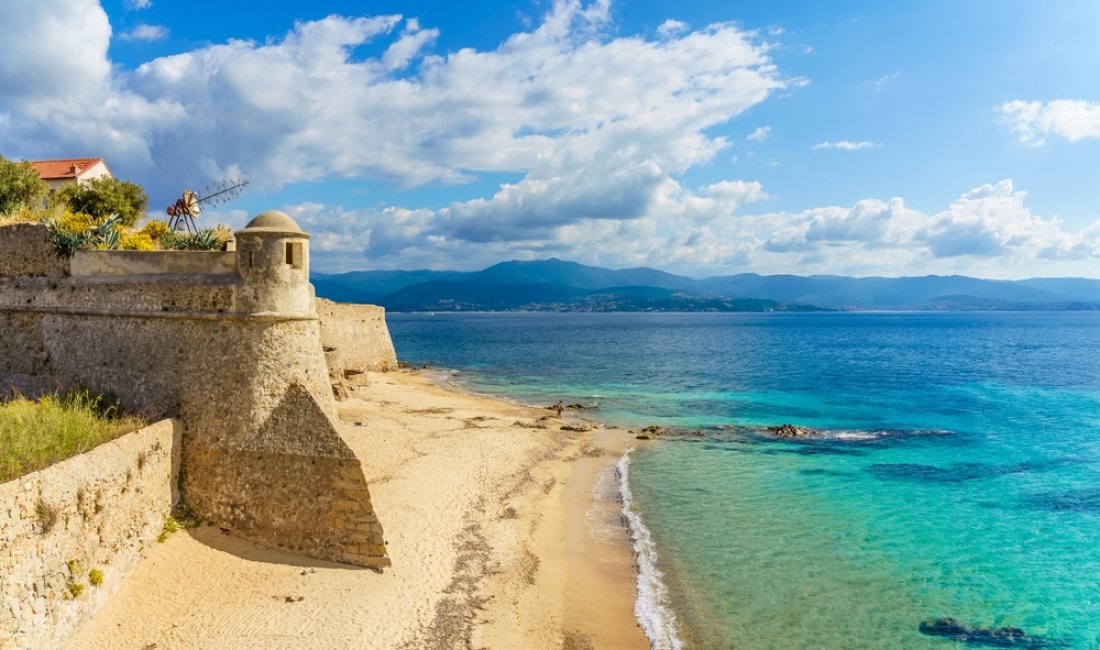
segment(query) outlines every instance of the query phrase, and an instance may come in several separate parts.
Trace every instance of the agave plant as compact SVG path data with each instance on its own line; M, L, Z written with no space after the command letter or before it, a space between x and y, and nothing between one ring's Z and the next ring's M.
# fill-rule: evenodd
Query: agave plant
M119 244L119 226L122 218L116 214L112 214L101 223L81 232L67 232L62 226L59 220L50 220L47 224L51 232L51 243L59 255L70 258L76 250L95 248L106 249L117 249Z
M89 247L90 236L90 232L74 233L66 233L58 230L57 224L49 221L48 226L51 231L51 243L56 250L57 254L63 257L71 257L76 250L80 250Z
M222 250L223 244L214 229L203 229L189 235L181 234L174 232L169 232L161 238L161 245L166 249L200 251L215 251Z

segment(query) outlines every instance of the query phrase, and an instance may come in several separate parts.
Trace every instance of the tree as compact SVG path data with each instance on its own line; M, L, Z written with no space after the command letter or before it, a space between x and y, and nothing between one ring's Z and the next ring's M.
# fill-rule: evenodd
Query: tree
M46 195L48 188L35 169L26 161L16 163L0 157L0 215L10 215L27 208L40 207L39 202Z
M72 211L89 215L97 221L101 221L113 214L119 215L121 225L131 227L144 215L149 199L142 187L137 184L108 177L89 180L88 182L68 186L58 194L56 200Z

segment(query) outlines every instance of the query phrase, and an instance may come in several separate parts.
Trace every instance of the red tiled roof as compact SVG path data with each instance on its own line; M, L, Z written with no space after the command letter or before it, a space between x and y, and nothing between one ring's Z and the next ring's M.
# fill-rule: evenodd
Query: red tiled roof
M98 163L106 164L102 158L79 158L75 159L46 160L42 161L28 161L40 175L43 180L51 180L69 178L77 178Z

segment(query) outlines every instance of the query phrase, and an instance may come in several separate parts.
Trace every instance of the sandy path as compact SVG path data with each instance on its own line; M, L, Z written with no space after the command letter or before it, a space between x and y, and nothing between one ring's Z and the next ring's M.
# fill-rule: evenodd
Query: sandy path
M620 542L586 533L592 483L626 441L620 433L601 431L596 435L517 426L516 422L533 425L545 412L447 390L416 373L371 374L370 385L340 405L343 434L363 464L375 508L383 524L393 567L381 573L303 558L243 541L209 526L177 534L157 545L115 598L65 647L152 650L203 648L461 649L472 648L648 648L630 615L634 595L631 559Z

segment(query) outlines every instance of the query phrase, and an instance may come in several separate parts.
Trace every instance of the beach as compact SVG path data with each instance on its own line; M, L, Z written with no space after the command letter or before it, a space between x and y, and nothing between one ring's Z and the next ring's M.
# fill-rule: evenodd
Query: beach
M540 420L551 412L458 391L426 372L370 373L368 383L339 404L341 434L362 462L374 506L383 524L393 566L382 573L316 560L258 545L209 525L178 532L154 547L120 592L66 644L67 648L157 649L175 648L542 648L565 649L650 647L633 616L636 582L634 559L613 498L595 487L607 484L615 462L634 440L625 430L560 431L572 418Z

